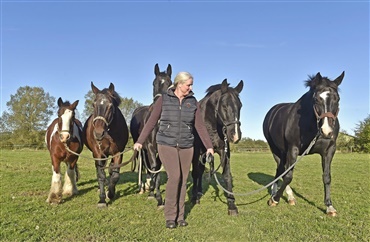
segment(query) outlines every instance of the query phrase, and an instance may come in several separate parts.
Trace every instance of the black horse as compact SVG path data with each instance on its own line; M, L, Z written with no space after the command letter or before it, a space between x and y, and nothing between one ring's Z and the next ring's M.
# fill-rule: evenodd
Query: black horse
M339 130L339 122L337 118L339 110L339 100L338 87L341 83L344 76L344 72L332 82L326 77L322 77L318 72L316 76L311 76L305 85L310 88L297 102L277 104L268 111L263 123L263 132L273 154L274 159L277 163L277 168L275 178L278 178L282 174L295 162L298 156L304 153L316 137L317 139L308 154L317 153L321 155L322 163L324 191L324 202L327 207L326 213L331 216L336 216L337 212L333 206L330 195L331 173L331 165L332 159L336 150L336 141ZM271 206L277 206L285 189L288 195L288 200L290 204L295 205L295 199L292 191L289 186L293 177L293 168L283 176L283 181L280 188L277 190L277 181L272 187L271 197L267 203Z
M141 193L145 191L145 189L149 190L149 198L154 197L156 198L158 206L162 206L163 202L162 197L160 191L160 169L162 164L157 154L156 134L158 130L157 126L152 132L144 143L141 152L141 156L143 163L142 165L147 168L147 178L145 184L143 185L141 180L139 180L139 188ZM169 63L166 72L161 72L157 63L154 68L155 78L153 82L153 104L157 98L167 91L167 90L172 84L171 78L172 72L172 68ZM141 106L134 110L130 124L130 131L134 142L136 142L143 128L145 123L148 119L151 113L151 106Z
M95 99L93 103L94 112L86 121L83 130L84 143L92 153L95 160L95 164L98 182L100 193L99 198L98 207L103 208L107 206L106 201L105 185L106 181L105 165L109 156L112 156L109 169L110 178L108 182L108 190L107 195L109 199L113 199L115 195L116 185L118 183L120 175L120 165L122 162L123 152L128 141L128 129L125 118L119 108L121 101L120 97L115 91L114 86L111 82L109 88L105 88L100 91L91 81L91 86L92 90L95 95Z
M230 151L229 142L236 143L241 139L240 120L240 112L242 104L239 98L239 95L243 88L243 81L240 81L238 85L234 88L230 87L226 79L220 84L211 86L206 90L207 94L203 99L199 101L199 107L201 111L204 122L213 144L215 152L219 154L221 165L223 169L222 175L226 185L226 189L232 193L232 179L230 167ZM192 174L193 182L192 197L191 199L193 204L199 203L202 195L202 178L205 168L205 154L206 150L201 141L197 133L195 133L194 154L192 162ZM235 199L233 195L228 193L226 194L228 206L228 215L235 215L239 213L235 204Z

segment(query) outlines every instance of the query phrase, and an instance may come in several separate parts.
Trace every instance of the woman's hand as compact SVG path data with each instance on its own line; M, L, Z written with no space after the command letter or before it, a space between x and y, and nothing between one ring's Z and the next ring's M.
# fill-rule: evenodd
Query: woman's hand
M133 149L139 151L141 148L142 150L142 144L138 143L135 143L133 147Z
M208 148L206 154L208 157L209 154L214 155L214 151L213 148L209 148L209 150Z

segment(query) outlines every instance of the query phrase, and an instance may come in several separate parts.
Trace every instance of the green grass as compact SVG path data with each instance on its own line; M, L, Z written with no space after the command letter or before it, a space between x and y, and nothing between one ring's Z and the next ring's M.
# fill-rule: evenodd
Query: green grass
M369 172L369 155L359 154L335 154L332 166L332 198L334 206L338 211L338 217L327 217L324 212L322 175L320 159L318 155L307 156L300 160L295 169L293 181L291 185L297 200L297 206L288 206L285 196L277 207L267 207L267 201L269 197L267 189L250 196L236 196L236 201L239 211L239 216L228 216L227 211L226 199L213 178L204 177L204 194L200 205L193 206L187 201L186 209L189 226L172 230L165 229L163 210L157 210L155 201L137 193L137 172L129 172L130 166L123 167L117 190L117 198L105 209L97 209L98 197L94 161L90 159L80 158L79 163L81 178L78 184L80 194L73 197L66 197L61 205L50 205L45 202L50 188L51 176L51 166L48 151L12 151L2 150L0 162L0 180L1 184L0 197L1 218L0 241L218 241L370 241L369 214ZM276 167L271 154L267 153L232 154L231 163L235 193L242 194L257 189L273 180ZM165 192L165 181L162 177L163 196ZM82 155L90 157L90 153L85 149ZM128 159L132 153L124 154L124 160ZM191 179L189 175L189 193L191 188Z

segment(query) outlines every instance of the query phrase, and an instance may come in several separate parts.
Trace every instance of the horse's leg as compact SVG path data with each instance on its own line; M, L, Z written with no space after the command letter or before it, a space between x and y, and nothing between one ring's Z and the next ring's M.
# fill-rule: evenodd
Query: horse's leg
M198 200L198 192L200 192L203 190L198 190L199 188L199 184L200 170L199 153L198 148L197 150L195 145L194 152L192 162L192 169L191 173L193 182L192 192L191 201L193 205L201 203L200 202L200 200Z
M72 195L78 194L78 191L76 181L76 169L75 171L76 165L75 167L76 161L72 162L74 163L67 163L67 167L65 175L65 179L63 189L63 195L71 196Z
M288 202L289 204L294 206L295 204L296 206L296 200L294 196L293 192L290 186L291 185L287 185L285 191L287 194L288 198Z
M328 150L326 155L321 155L322 159L322 163L323 175L322 177L324 186L324 202L327 207L326 211L327 215L332 216L336 216L337 212L335 208L333 207L330 194L331 178L331 164L336 148L333 144Z
M148 166L151 171L156 171L157 169L157 161L156 152L153 146L149 144L147 156L148 157L147 162L147 168ZM155 198L155 190L156 186L155 181L156 183L157 174L152 172L148 171L149 175L150 173L149 189L148 189L145 187L149 192L148 198L151 199L151 198ZM146 181L147 184L148 180L148 178Z
M280 157L274 153L273 152L273 156L277 164L277 168L275 176L274 180L275 179L283 172L280 173L279 171L280 161ZM278 179L271 187L271 196L273 196L277 193L278 187Z
M51 186L49 194L47 199L46 202L55 204L59 204L61 202L62 198L62 185L60 169L60 161L56 159L58 158L52 157L52 169L53 173L51 182Z
M197 192L196 197L198 205L200 202L201 197L203 196L203 192L202 185L203 180L202 180L205 169L205 165L202 165L206 163L206 158L205 156L200 159L202 159L202 163L198 163L199 172L198 177L197 188Z
M111 168L110 171L110 178L108 188L108 198L112 200L114 198L116 190L116 184L118 183L120 176L120 168ZM111 165L117 165L121 164L123 155L121 154L120 156L116 157L115 157L111 160L115 162L111 162Z
M227 197L228 210L228 214L231 215L236 215L238 214L238 210L236 205L235 204L235 199L234 195L230 194L231 192L232 194L232 179L230 165L230 153L228 148L228 152L224 156L222 153L225 151L222 151L220 156L221 157L225 157L221 164L223 164L223 173L222 171L223 178L225 182L226 188L226 190L230 192L230 193L225 193L226 199Z
M141 194L145 193L146 187L145 189L146 183L147 182L143 183L142 177L143 169L145 169L145 164L147 164L148 157L146 149L142 149L139 153L138 155L140 156L139 163L139 167L138 171L139 175L138 178L138 184L139 194ZM149 175L150 178L150 176L147 171L146 178L147 181Z
M160 189L160 185L161 179L160 171L162 164L158 155L156 158L156 163L154 167L152 168L156 171L158 171L153 175L153 179L152 182L154 185L154 190L155 198L157 201L157 208L160 209L164 207L164 204Z
M105 199L106 199L105 189L106 175L104 168L106 161L104 161L98 160L100 161L95 161L96 171L98 181L99 191L99 195L98 208L106 208L107 206Z
M296 200L294 197L293 192L289 185L287 185L285 191L287 194L288 198L288 202L290 205L294 205L296 204ZM272 185L271 190L271 196L273 196L277 193L278 185L278 181L277 181ZM274 153L273 156L277 164L277 167L279 167L280 161L280 157ZM281 167L281 169L283 170L279 171L277 169L275 179L281 175L285 170L284 167Z
M281 197L282 197L283 193L286 188L291 182L293 178L293 169L292 169L286 173L283 177L283 181L281 186L273 197L272 195L269 201L268 200L268 205L272 206L276 206L279 202ZM286 162L281 162L278 167L276 177L280 176L285 170L295 162L299 152L298 148L294 146L294 147L289 148L287 153L285 157L286 158Z

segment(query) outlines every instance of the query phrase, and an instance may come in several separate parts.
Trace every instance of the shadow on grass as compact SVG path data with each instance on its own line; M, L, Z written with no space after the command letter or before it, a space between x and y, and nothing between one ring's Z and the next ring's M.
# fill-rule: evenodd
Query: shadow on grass
M225 192L223 189L226 187L224 183L223 177L221 173L217 172L216 175L218 180L220 184L218 184L214 177L209 177L209 173L205 173L202 180L203 182L202 186L204 195L208 191L210 187L214 187L214 191L212 191L212 198L215 202L217 200L223 203L227 206L227 198L228 192L233 193L233 194L237 202L238 196L245 196L254 195L258 193L266 193L259 198L252 201L244 203L236 203L237 206L245 206L253 204L262 200L270 196L271 192L271 188L270 186L260 191L253 193L259 189L242 192L238 191L231 191ZM257 172L255 173L248 173L249 179L257 183L262 187L265 186L274 180L274 176L269 175L264 173ZM310 205L316 208L325 213L325 209L318 207L314 202L310 201L302 195L293 188L292 189L295 195L306 202ZM192 208L195 206L191 201L187 201L186 204L188 211L186 211L186 216L190 213ZM188 185L190 188L188 191L188 196L191 197L192 195L192 181L188 181ZM282 198L286 203L288 202L287 197L283 196ZM278 182L281 183L281 181Z

